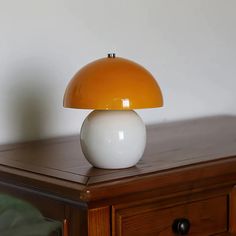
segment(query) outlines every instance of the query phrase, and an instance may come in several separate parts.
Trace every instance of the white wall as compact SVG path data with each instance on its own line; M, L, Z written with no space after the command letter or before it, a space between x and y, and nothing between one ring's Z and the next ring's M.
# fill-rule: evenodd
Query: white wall
M151 109L138 111L146 123L155 123L179 119L217 114L236 114L236 78L236 0L230 0L89 0L0 0L0 143L10 142L69 134L78 133L82 122L88 111L68 109L62 107L63 94L68 81L79 68L92 60L106 56L107 52L114 51L120 56L132 59L148 68L157 79L162 89L164 95L165 107L161 109Z

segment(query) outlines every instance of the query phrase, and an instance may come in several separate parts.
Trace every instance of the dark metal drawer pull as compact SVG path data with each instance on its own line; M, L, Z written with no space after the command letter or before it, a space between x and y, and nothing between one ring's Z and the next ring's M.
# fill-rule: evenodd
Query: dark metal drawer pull
M172 229L175 234L178 235L187 235L190 229L190 221L188 219L184 218L178 218L180 219L175 219L172 225Z

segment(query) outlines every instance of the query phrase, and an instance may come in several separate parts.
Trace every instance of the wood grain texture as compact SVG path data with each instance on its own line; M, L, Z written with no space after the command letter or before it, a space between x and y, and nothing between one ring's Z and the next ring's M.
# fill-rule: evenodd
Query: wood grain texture
M231 191L229 197L229 229L230 233L235 234L236 234L236 187L234 186Z
M111 231L110 220L111 222L110 213L110 207L101 207L103 208L89 209L88 212L88 236L109 236L111 235Z
M236 117L232 116L221 116L148 126L147 146L143 158L135 167L121 170L105 170L93 168L84 158L79 145L79 140L78 136L51 139L18 144L0 145L0 192L9 193L33 203L47 217L62 221L67 219L68 232L69 236L144 235L172 235L170 226L175 217L189 217L192 223L191 234L196 236L215 235L221 236L234 235L236 231L236 190L232 187L236 186Z
M73 205L70 205L66 204L66 213L65 217L67 220L68 224L68 228L69 236L87 236L88 234L88 230L87 224L88 226L87 217L87 208L85 207L81 207Z
M139 236L148 235L171 236L175 235L172 230L172 225L175 219L181 218L185 218L189 220L191 225L188 235L195 236L207 236L226 231L227 229L227 196L222 196L216 198L187 203L167 208L161 209L160 205L154 203L152 204L118 210L114 219L116 221L115 226L115 235L122 236L132 236L134 235Z
M167 172L173 179L177 178L180 182L186 175L195 182L199 178L210 177L210 173L206 170L212 166L212 173L217 170L221 171L221 176L225 173L233 172L232 168L228 170L231 164L234 165L234 158L230 159L227 167L221 168L215 164L216 160L224 160L228 157L234 157L236 154L236 117L232 116L223 116L221 117L213 117L170 123L149 126L147 129L147 146L143 158L135 167L121 170L105 170L94 168L85 160L81 151L79 143L79 138L76 136L37 141L19 144L2 145L0 148L0 178L7 179L12 182L18 182L20 177L23 184L30 187L36 186L43 191L52 191L52 193L79 200L89 201L103 198L106 194L103 190L110 188L108 192L118 196L122 188L127 193L133 191L138 186L132 187L134 183L140 179L147 180L150 184L143 184L149 188L159 187L153 183L160 182ZM203 164L198 168L206 167L203 171L196 170L193 175L191 172L199 162ZM180 168L182 169L186 167L184 175L178 174ZM149 178L153 178L151 182Z

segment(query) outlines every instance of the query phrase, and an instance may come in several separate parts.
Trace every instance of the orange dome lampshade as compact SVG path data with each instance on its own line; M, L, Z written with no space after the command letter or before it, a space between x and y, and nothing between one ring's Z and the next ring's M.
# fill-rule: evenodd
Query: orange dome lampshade
M133 109L153 108L163 106L163 100L160 88L153 76L145 68L134 62L120 57L115 57L115 54L108 54L108 57L97 60L88 64L78 71L69 83L66 89L64 97L64 107L84 109L94 109L87 117L83 123L80 134L80 140L83 153L89 162L94 166L99 168L112 169L127 168L133 166L139 161L143 154L146 143L146 129L142 120Z
M64 98L64 107L85 109L108 110L124 110L148 108L161 107L163 104L162 94L160 88L152 75L143 67L132 61L118 57L110 56L107 58L103 58L95 61L85 66L77 73L70 82L66 90Z

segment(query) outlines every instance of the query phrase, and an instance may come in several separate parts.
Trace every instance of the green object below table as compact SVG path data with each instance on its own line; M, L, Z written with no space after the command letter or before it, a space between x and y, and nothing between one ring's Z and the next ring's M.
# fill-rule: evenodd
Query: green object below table
M47 221L37 209L28 203L24 201L18 199L7 195L0 195L0 236L11 236L15 235L20 236L47 236L54 231L61 229L61 223L54 221Z

